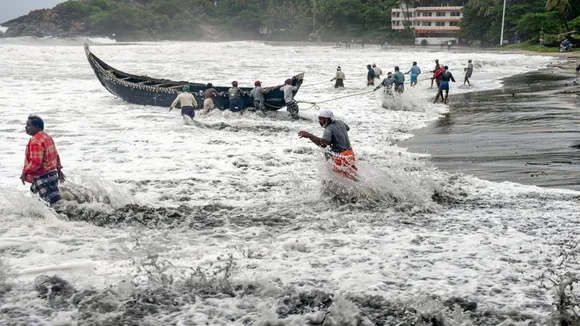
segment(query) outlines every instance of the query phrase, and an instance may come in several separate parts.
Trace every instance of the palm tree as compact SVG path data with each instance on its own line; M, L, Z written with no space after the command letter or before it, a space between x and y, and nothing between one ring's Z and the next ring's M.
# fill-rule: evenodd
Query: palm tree
M563 15L571 8L571 6L568 0L547 0L546 5L546 10L550 10L556 8L562 16Z
M478 11L478 15L488 16L492 14L494 10L496 5L498 5L498 1L496 0L470 0L469 3L470 6L477 9Z

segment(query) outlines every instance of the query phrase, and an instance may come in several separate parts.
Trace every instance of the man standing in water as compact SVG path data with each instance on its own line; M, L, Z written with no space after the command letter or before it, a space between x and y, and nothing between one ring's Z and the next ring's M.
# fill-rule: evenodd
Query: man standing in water
M421 75L421 70L419 66L418 68L417 62L413 62L413 64L409 71L405 74L409 74L410 72L410 86L413 87L417 84L418 76L420 73Z
M215 108L215 100L218 94L216 89L214 88L213 87L212 83L209 83L205 86L207 87L205 91L203 93L204 100L203 104L204 108L203 109L203 113L206 114L208 113Z
M373 62L372 66L375 73L375 78L380 80L380 76L382 75L382 69L381 69L374 63Z
M178 102L180 103L182 116L187 116L192 119L194 118L195 114L194 108L196 108L198 104L193 95L191 94L189 85L185 85L183 88L183 92L178 95L172 104L169 110L170 111L175 108Z
M371 64L367 65L367 86L374 85L375 73L375 72L371 65L369 65Z
M255 87L250 91L250 96L252 96L254 100L254 106L255 110L258 110L262 112L265 112L265 99L264 94L267 93L261 86L261 82L258 80L254 82Z
M337 70L335 76L331 81L337 80L335 82L334 88L343 87L344 87L344 82L345 76L344 72L341 71L341 67L339 66L338 65Z
M473 71L473 66L472 61L470 58L468 61L468 67L463 69L465 70L465 73L464 84L463 84L464 86L466 82L467 83L471 86L469 79L472 75Z
M32 136L27 145L25 153L25 163L20 178L23 184L27 182L31 184L30 190L52 205L61 200L58 182L65 182L65 176L62 171L61 161L54 142L52 138L44 132L44 121L39 117L31 114L28 118L25 129L27 134Z
M356 165L356 158L352 149L348 135L349 126L342 121L334 119L334 115L332 111L328 109L323 109L319 111L318 120L320 125L324 130L322 138L316 136L306 131L301 131L298 133L299 137L308 139L315 144L323 148L329 147L330 150L327 154L327 159L332 158L332 167L333 171L351 180L356 180L356 177L358 169Z
M437 58L435 61L435 69L431 72L435 74L437 71L437 70L441 68L439 62L439 61ZM431 84L430 88L433 88L433 83L434 79L431 80ZM441 44L443 45L443 41Z
M400 94L402 94L404 91L404 84L405 78L403 73L401 72L400 71L398 66L395 66L395 72L393 75L394 83L395 85L394 90Z
M384 91L386 95L391 97L393 96L392 91L392 86L394 83L394 81L392 77L392 73L390 72L388 72L387 77L383 79L383 81L372 91L375 91L382 87L386 87Z
M238 87L238 83L237 81L233 81L232 83L232 87L228 89L229 101L229 109L234 112L241 111L242 109L240 100L240 96L245 93L241 91L242 90Z
M443 98L442 92L445 90L444 104L447 104L448 100L449 85L449 81L451 81L456 82L453 76L448 70L448 66L444 66L444 71L440 72L441 80L439 87L439 89L435 99L433 103L436 103L440 95Z
M285 105L286 103L287 110L290 114L292 118L297 119L298 117L299 108L297 103L294 99L294 92L298 90L298 86L292 86L292 79L286 79L284 85L278 88L283 91L284 95Z

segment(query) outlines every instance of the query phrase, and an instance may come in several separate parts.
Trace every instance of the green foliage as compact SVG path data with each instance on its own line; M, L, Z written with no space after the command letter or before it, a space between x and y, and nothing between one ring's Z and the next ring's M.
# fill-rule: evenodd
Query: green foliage
M71 19L77 19L85 17L91 12L91 6L85 2L77 1L69 1L62 4L60 9L61 15L62 15Z
M558 32L561 28L561 22L559 16L557 12L551 11L552 12L534 13L526 13L519 19L517 24L516 29L529 35L539 35L542 30L548 33L554 33Z

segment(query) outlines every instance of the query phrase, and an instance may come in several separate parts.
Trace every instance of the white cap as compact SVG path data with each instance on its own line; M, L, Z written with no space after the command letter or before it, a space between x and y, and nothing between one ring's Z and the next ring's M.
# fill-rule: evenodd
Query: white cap
M328 119L334 120L334 116L333 112L329 109L321 109L319 112L318 116L321 117L326 118L330 118Z

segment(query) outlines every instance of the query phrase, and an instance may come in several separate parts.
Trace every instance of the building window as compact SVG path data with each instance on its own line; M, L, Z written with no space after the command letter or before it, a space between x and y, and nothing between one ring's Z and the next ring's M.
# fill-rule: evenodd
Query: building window
M446 12L437 12L436 15L438 17L442 17L446 16Z
M452 12L450 13L452 17L459 17L461 13L459 12Z
M459 26L458 22L449 22L449 26Z
M431 23L429 22L422 22L422 26L431 26Z
M436 22L436 26L445 26L445 22Z

